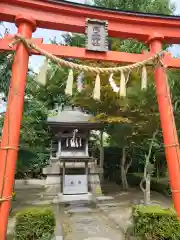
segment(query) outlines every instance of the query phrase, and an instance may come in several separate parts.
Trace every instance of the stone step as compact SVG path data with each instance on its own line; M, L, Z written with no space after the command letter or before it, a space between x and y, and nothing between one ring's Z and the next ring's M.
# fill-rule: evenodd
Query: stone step
M99 201L112 200L114 200L114 197L110 196L100 196L96 197L96 200Z
M73 208L65 212L65 213L69 213L73 214L77 213L75 214L80 213L90 213L94 211L92 208L84 207L75 207L77 208Z
M101 208L107 208L108 207L110 208L113 207L111 208L115 207L113 208L119 207L117 208L127 206L127 203L122 202L118 202L114 201L114 202L101 203L97 203L97 206Z
M58 195L58 196L56 200L57 201L60 203L66 203L70 202L69 203L77 201L77 202L80 201L93 201L93 197L91 193L84 194L80 194L76 195L75 194L71 195L65 195L61 193L59 194Z

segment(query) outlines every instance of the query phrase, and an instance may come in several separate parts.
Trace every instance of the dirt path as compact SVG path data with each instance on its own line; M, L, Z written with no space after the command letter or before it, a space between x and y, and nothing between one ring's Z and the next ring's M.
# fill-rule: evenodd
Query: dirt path
M110 240L123 240L126 238L124 236L128 226L132 225L131 224L132 208L131 209L132 204L139 204L143 202L143 194L140 190L135 188L131 189L127 192L119 191L119 186L110 184L108 187L109 196L114 196L109 200L101 200L97 201L96 206L90 205L91 206L72 204L68 205L62 210L63 222L62 221L64 232L65 240L84 240L89 239L95 240L99 239ZM170 207L172 203L170 198L165 197L155 192L152 192L151 200L153 204L158 204L165 208ZM113 189L113 187L116 188L118 189ZM111 193L110 189L113 190Z
M95 238L100 240L102 237L102 239L111 240L123 240L124 238L123 234L119 226L109 219L107 215L102 212L99 208L92 205L92 204L87 206L84 204L71 204L63 209L64 212L62 224L63 224L64 236L64 240L76 240L95 239Z
M63 206L62 205L58 205L59 210L58 213L63 229L60 234L61 235L63 231L64 240L100 240L101 238L105 240L124 240L124 233L128 225L130 224L131 208L132 203L135 204L139 204L143 199L143 195L140 190L135 188L131 189L127 192L123 192L118 185L109 183L105 190L107 191L103 193L107 196L113 196L113 199L109 200L101 200L97 201L96 205L90 204L81 203L81 204L74 203ZM41 188L30 188L20 189L16 190L17 195L17 199L12 205L13 210L9 220L9 224L8 233L11 233L13 230L15 222L14 214L20 210L27 207L40 204L41 205L46 205L50 204L41 198L44 188L40 187ZM168 207L171 206L172 202L170 198L167 198L155 192L152 192L152 200L158 203L164 207Z

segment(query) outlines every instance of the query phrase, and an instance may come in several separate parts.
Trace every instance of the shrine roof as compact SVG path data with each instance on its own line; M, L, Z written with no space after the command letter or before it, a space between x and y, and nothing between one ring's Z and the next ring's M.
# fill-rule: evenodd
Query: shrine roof
M82 111L80 108L74 107L65 107L62 109L57 109L53 110L50 116L48 116L47 121L49 125L57 125L61 126L66 125L66 126L71 125L75 126L76 125L92 125L96 124L96 123L89 121L91 120L93 116L92 115Z
M75 2L60 0L46 0L44 1L54 3L58 4L58 3L62 5L63 4L67 6L67 5L76 6L84 8L95 9L108 12L115 13L119 13L127 15L131 15L141 17L154 17L168 19L180 19L180 16L172 15L161 14L153 13L146 13L135 11L129 11L117 9L107 8L96 6L85 4Z

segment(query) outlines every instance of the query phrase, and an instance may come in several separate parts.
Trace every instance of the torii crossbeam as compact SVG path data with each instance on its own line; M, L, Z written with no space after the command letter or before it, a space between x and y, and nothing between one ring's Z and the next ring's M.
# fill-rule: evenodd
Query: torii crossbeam
M104 53L87 52L84 48L61 46L50 44L43 44L41 39L32 39L37 45L57 56L96 60L110 61L122 63L135 63L146 59L156 53L162 50L162 43L176 44L180 43L180 17L135 13L104 9L61 1L49 0L1 0L0 5L0 21L15 22L18 28L18 32L26 38L32 38L32 32L38 27L80 33L85 33L85 26L86 18L90 18L102 20L107 20L109 24L108 29L108 34L110 37L123 38L133 38L146 43L150 46L150 53L135 54L115 52L111 51ZM10 206L11 201L19 142L20 130L24 101L24 96L29 57L29 52L21 42L11 50L8 46L11 40L9 35L0 41L0 51L16 51L12 71L12 75L8 99L8 105L5 117L0 150L0 240L5 240ZM156 91L159 109L169 175L171 190L175 208L180 218L180 156L179 145L172 107L168 83L164 70L161 66L157 66L155 70L155 79ZM164 58L164 62L168 68L180 68L180 59L174 59L167 53ZM33 54L38 54L34 51Z

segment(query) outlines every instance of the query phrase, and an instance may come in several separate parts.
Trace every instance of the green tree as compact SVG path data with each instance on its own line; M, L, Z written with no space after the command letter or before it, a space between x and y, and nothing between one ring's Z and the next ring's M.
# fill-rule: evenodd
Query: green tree
M142 12L142 13L146 12L147 13L162 14L171 15L175 7L174 3L173 5L169 0L155 0L157 1L151 0L94 0L95 5L99 7L110 8L114 9L118 9L124 11Z
M150 67L148 72L150 73L148 90L141 92L140 87L140 74L134 70L130 75L130 78L127 87L127 97L123 99L118 96L118 94L114 93L109 85L108 80L109 75L101 75L101 101L96 101L92 98L92 94L95 76L91 74L85 74L84 82L85 88L83 92L79 94L75 92L73 97L74 103L88 110L95 115L97 119L107 123L107 127L106 131L110 134L110 144L122 145L128 149L129 153L136 155L140 147L142 150L142 160L148 149L148 144L144 144L149 139L159 126L159 115L158 111L155 91L153 81L152 71ZM94 2L96 6L118 9L124 11L131 11L151 13L162 14L167 14L169 15L173 13L174 7L169 0L159 1L147 0L143 1L119 0L113 0L109 1L105 0L95 0ZM147 49L147 46L135 40L129 39L125 40L117 39L111 39L112 50L137 53L141 53L143 49ZM64 37L65 45L83 47L85 43L85 36L76 34L71 35L67 34ZM108 63L87 61L83 61L84 64L89 64L99 66L117 66L113 63ZM157 146L162 147L162 135L160 130L157 139L158 139ZM119 126L114 129L114 123L121 123L121 127ZM115 80L118 85L119 80L119 76L115 76ZM128 125L128 131L125 125Z
M0 92L3 92L6 96L7 97L9 85L11 74L12 63L13 59L13 55L5 52L2 52L0 55ZM1 32L0 33L0 38L3 38L5 34L8 34L9 32L9 31L5 26L3 22L0 22L0 26L2 26L3 27Z
M11 54L3 53L1 53L0 56L0 92L3 92L5 95L7 97L11 74L12 62L13 58Z
M143 145L156 129L159 122L159 117L154 87L152 83L152 76L150 76L148 91L144 92L140 92L140 76L138 72L132 72L129 79L126 98L120 98L118 94L114 93L109 85L108 79L108 75L101 75L102 84L101 91L101 101L95 101L92 97L95 75L87 73L84 79L85 88L80 94L76 90L76 86L74 86L74 93L72 98L64 95L64 90L68 73L68 69L58 67L52 63L48 74L46 87L42 87L33 81L36 75L29 70L23 121L21 133L21 145L26 148L32 150L36 155L31 166L42 167L48 161L48 154L46 154L50 145L49 142L51 137L46 122L48 111L54 107L56 103L60 104L64 103L67 104L72 103L86 109L93 114L99 119L107 124L106 131L110 136L110 144L114 144L118 145L122 144L121 139L124 139L124 145L130 154L135 157L138 153L140 147L145 153L148 148L145 144ZM105 0L94 0L96 6L132 11L148 12L149 13L172 14L173 8L168 0L159 1L149 0L125 0L113 0L109 1ZM134 40L126 39L128 40L112 39L112 50L132 52L138 53L147 48L147 46ZM85 43L85 36L76 34L64 34L64 45L83 47ZM171 78L175 79L171 86L175 94L173 100L176 109L175 112L177 119L179 118L179 102L178 98L179 90L179 85L177 86L179 72L173 72ZM11 62L7 64L8 59L6 55L2 57L2 64L0 64L3 74L0 71L0 84L9 79L5 74L9 73L10 77ZM94 61L83 61L86 64L97 66L117 66L113 63L106 63ZM160 147L162 144L162 136L159 132L158 141ZM115 78L116 83L119 84L119 77L118 74ZM122 123L118 125L119 130L115 129L115 123ZM128 126L128 130L122 128L126 125ZM1 89L5 91L3 83ZM76 60L72 60L79 63L83 62ZM151 69L148 70L151 74ZM75 76L76 79L78 73Z

